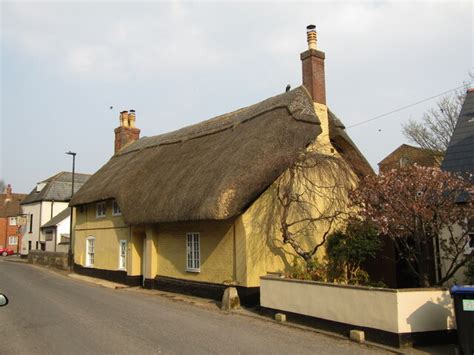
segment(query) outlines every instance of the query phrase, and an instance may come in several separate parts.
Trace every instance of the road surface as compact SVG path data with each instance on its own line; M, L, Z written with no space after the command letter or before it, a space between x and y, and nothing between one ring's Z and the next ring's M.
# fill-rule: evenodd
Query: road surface
M0 308L0 354L7 354L294 354L351 354L380 353L381 350L330 337L261 320L201 307L183 302L176 302L162 296L138 293L127 290L114 290L85 283L48 270L22 263L4 261L0 257L0 291L9 297L10 303L5 307Z

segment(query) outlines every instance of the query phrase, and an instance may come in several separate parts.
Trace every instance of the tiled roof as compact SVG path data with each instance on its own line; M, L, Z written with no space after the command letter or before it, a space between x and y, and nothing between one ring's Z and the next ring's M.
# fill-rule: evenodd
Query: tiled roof
M467 93L454 131L444 159L442 165L443 170L454 172L474 174L474 89L470 89Z
M45 185L38 193L36 186L22 202L22 204L27 204L42 201L69 201L71 197L72 183L72 173L68 172L61 172L41 182ZM91 175L85 174L75 173L74 182L74 192L76 193L88 179Z
M7 194L0 194L0 218L11 217L17 216L17 215L21 214L21 210L20 205L21 201L28 195L24 194L19 194L13 193L11 195L11 199L7 198Z

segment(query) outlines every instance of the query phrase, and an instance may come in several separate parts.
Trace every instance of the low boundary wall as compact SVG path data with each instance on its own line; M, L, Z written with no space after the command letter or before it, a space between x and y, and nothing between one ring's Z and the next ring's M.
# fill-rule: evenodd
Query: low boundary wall
M68 253L62 252L51 252L36 250L30 250L28 256L28 262L32 264L37 264L56 268L62 270L69 270L68 263Z
M448 289L443 288L391 289L345 285L290 279L272 275L261 277L260 294L261 306L271 310L289 312L294 315L313 318L326 328L348 334L349 330L356 329L365 331L367 339L373 341L399 347L421 344L431 344L443 342L451 342L455 335L455 322L453 305Z

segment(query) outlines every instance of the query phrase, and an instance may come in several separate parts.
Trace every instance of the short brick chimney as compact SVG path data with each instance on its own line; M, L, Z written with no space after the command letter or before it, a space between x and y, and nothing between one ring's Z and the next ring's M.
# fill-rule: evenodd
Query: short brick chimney
M115 145L114 154L116 154L123 148L127 146L133 142L139 139L140 135L140 129L136 128L135 125L136 116L134 110L130 110L130 112L126 111L122 111L119 116L120 122L120 126L114 130L115 134Z
M309 25L307 28L307 37L308 49L300 55L302 63L303 84L309 92L315 103L326 105L325 76L324 62L325 58L325 53L321 51L317 50L317 40L316 25Z

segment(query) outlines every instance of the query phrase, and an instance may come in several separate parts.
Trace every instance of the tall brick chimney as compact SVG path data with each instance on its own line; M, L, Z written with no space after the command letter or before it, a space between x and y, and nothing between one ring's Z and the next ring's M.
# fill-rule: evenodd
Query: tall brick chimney
M303 84L309 92L315 103L326 105L325 76L324 64L325 56L324 52L317 50L317 39L316 26L310 24L307 28L307 35L308 49L300 55L302 63Z
M130 112L126 111L122 111L119 118L120 120L120 126L114 130L115 134L115 145L114 154L116 154L123 148L135 141L139 139L140 135L140 129L136 128L135 125L136 116L134 110L130 110Z

